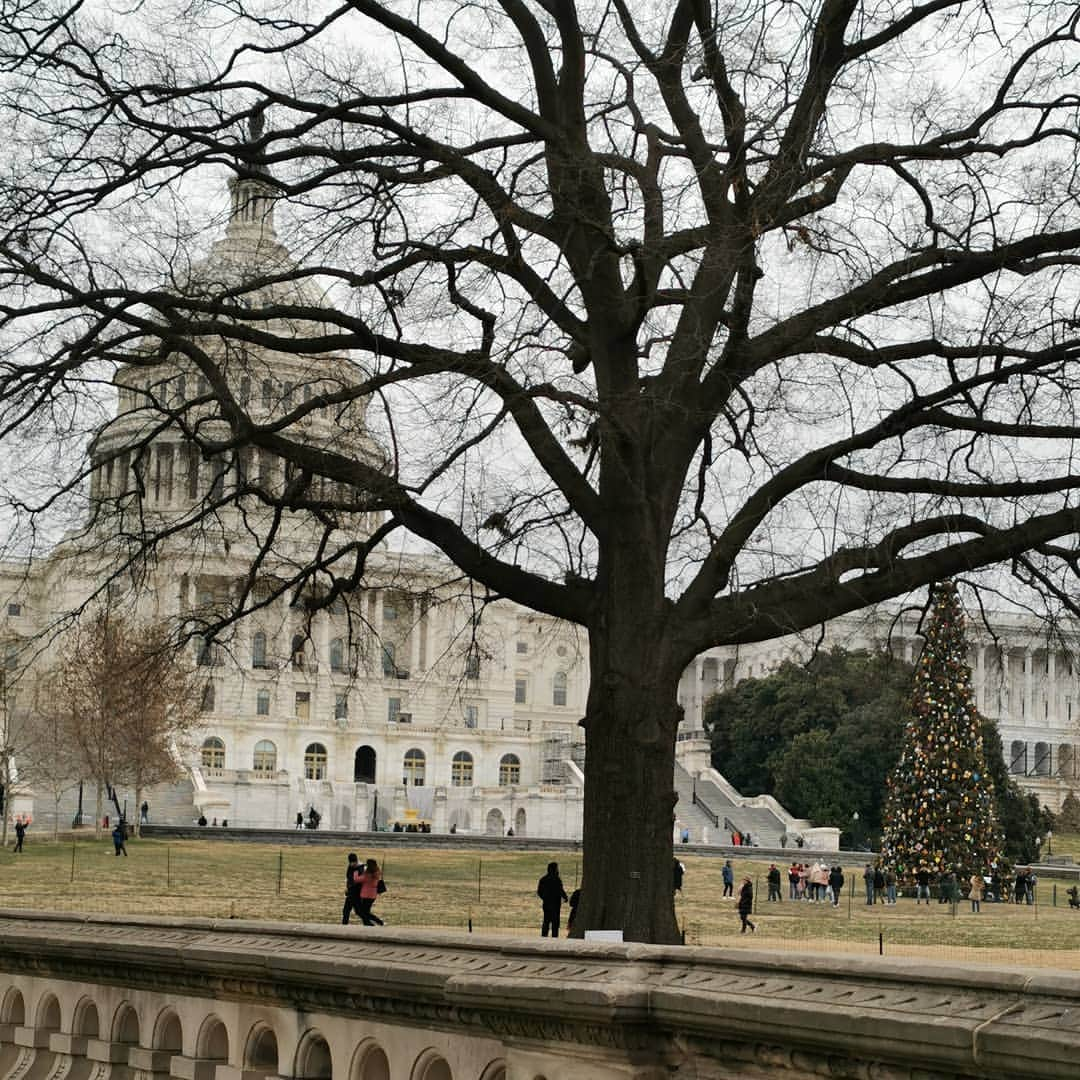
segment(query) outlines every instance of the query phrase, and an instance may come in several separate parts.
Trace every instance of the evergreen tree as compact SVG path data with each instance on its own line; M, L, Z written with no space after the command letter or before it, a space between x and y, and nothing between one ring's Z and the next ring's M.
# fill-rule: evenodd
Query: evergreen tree
M889 779L884 820L883 858L901 874L909 874L923 864L932 872L986 873L993 864L1003 863L1003 840L997 819L994 790L985 761L980 718L973 701L962 610L954 583L944 582L932 587L926 641L916 669L900 759Z

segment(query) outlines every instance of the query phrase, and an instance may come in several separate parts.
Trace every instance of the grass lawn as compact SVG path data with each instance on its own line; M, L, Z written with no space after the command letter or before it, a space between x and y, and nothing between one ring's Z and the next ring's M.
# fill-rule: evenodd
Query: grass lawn
M234 842L131 840L129 858L115 858L109 838L55 844L29 833L24 854L0 851L0 907L71 911L269 919L295 922L338 923L342 904L346 848L269 846ZM722 899L721 858L687 855L684 891L675 904L688 944L765 946L782 950L878 952L880 934L886 955L920 954L941 959L976 959L1080 969L1080 913L1067 908L1064 882L1058 883L1058 906L1051 905L1054 879L1041 878L1039 906L984 904L981 914L970 914L970 904L920 906L905 897L894 907L866 907L860 878L850 902L846 893L839 909L823 904L765 902L765 863L737 859L736 874L750 873L758 881L758 934L741 937L734 902ZM455 928L466 932L471 918L475 931L538 934L540 912L534 889L550 858L558 859L568 893L581 872L577 856L535 853L486 853L418 850L380 852L389 889L375 908L390 926Z

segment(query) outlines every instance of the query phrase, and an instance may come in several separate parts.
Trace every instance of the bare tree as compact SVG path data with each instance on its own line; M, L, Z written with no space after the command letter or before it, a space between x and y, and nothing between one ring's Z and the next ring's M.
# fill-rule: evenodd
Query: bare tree
M58 716L58 737L67 743L75 759L77 774L91 777L96 783L95 832L100 836L105 794L121 783L133 784L137 809L147 785L178 778L182 770L178 757L194 724L198 707L197 681L176 654L174 642L162 626L140 626L115 613L101 611L73 630L60 660L45 677L50 705L42 719L48 728L50 716Z
M59 838L60 824L59 808L63 797L80 784L80 759L73 746L70 718L60 709L46 682L38 681L31 717L27 724L28 732L32 733L26 745L17 756L21 772L29 781L37 795L47 793L51 798L53 813L53 841Z
M1080 515L1075 499L1077 312L1077 9L1074 3L889 2L673 1L450 0L417 6L368 0L287 10L255 0L199 0L166 17L159 4L116 14L48 0L0 14L3 125L12 163L0 181L4 357L0 365L0 434L21 461L43 416L69 433L105 428L59 490L8 487L20 534L92 492L80 539L107 527L118 575L139 571L160 547L238 516L251 546L252 575L210 633L262 602L251 585L271 565L283 588L317 605L364 584L381 542L400 529L436 547L483 589L586 628L590 654L581 928L621 927L629 940L676 941L670 874L677 679L705 647L768 639L952 576L1002 566L1070 606ZM199 177L234 169L231 230L271 257L231 276L210 274L196 256L208 222ZM170 436L190 447L188 503L155 515L156 446ZM369 429L384 449L309 436L327 415L354 434ZM308 561L289 555L283 531L299 515L319 538ZM258 357L286 358L295 374L273 383ZM115 372L122 418L99 390ZM281 483L260 472L263 461L285 461ZM275 246L278 228L298 261Z

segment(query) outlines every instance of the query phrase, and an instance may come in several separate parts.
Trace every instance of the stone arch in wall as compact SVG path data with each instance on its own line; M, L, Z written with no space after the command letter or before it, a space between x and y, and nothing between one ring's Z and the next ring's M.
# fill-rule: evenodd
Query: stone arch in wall
M153 1049L170 1052L178 1055L183 1053L183 1037L181 1021L175 1010L166 1007L159 1015L155 1023L153 1038Z
M21 991L15 987L10 987L5 993L0 1010L0 1022L17 1026L25 1026L25 1003Z
M276 1075L278 1067L278 1045L275 1032L268 1024L261 1023L255 1025L249 1033L245 1047L244 1062L244 1070L267 1075Z
M410 1080L453 1080L453 1074L447 1061L434 1049L424 1049L417 1058L410 1075Z
M457 831L463 831L468 832L471 828L471 815L468 809L455 809L450 813L448 824Z
M507 1071L506 1064L502 1059L491 1062L487 1065L481 1074L479 1080L507 1080Z
M1056 774L1060 777L1070 779L1075 778L1076 774L1076 758L1072 744L1062 744L1058 746L1057 757L1057 763Z
M61 1010L58 998L53 993L44 993L39 1001L36 1012L36 1020L35 1025L37 1029L49 1032L59 1032L61 1028Z
M354 755L354 783L375 784L377 756L374 748L369 745L364 745L357 748Z
M138 1014L131 1004L124 1001L116 1010L111 1028L112 1033L111 1042L129 1045L138 1045L140 1040Z
M360 1043L354 1054L352 1067L350 1073L351 1080L390 1080L391 1076L389 1062L385 1051L372 1039L367 1039Z
M488 812L486 818L485 829L486 835L495 835L502 836L505 830L504 818L502 813L497 807Z
M514 823L515 836L526 836L527 816L524 808L520 808L515 812Z
M329 1046L325 1038L317 1031L308 1031L301 1039L296 1052L296 1062L293 1075L298 1080L333 1080L332 1058Z
M227 1029L223 1021L217 1016L213 1014L205 1018L200 1028L196 1042L196 1057L201 1059L222 1062L228 1061L229 1051L229 1042Z
M1050 744L1043 742L1036 742L1034 750L1034 759L1032 773L1037 776L1049 776L1051 773L1051 753Z
M1009 772L1014 775L1025 775L1027 771L1027 743L1023 740L1012 740L1010 747Z
M100 1023L97 1005L90 997L82 997L76 1005L72 1027L73 1035L97 1039L100 1035Z

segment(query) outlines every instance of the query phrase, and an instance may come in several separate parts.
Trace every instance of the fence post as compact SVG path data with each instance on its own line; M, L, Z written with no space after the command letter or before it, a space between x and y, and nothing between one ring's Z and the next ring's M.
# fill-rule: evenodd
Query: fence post
M478 859L477 876L477 901L479 902L481 898L482 863L482 859Z
M167 887L166 892L171 891L171 845L167 845L166 851L167 855Z
M282 892L283 880L283 849L279 849L277 884L276 891L279 896Z
M1055 881L1052 886L1052 906L1057 907L1057 885Z
M76 851L76 844L73 839L72 844L71 871L70 872L70 881L73 882L75 875Z

